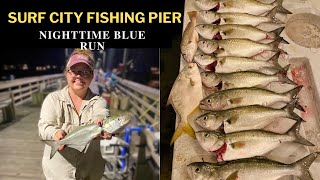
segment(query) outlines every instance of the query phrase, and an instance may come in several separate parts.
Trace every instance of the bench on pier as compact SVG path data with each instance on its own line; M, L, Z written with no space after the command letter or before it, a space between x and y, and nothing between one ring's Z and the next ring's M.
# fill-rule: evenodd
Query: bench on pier
M3 121L1 122L7 122L11 121L15 119L15 113L14 100L12 94L8 92L4 92L0 93L0 108L2 112L3 117Z

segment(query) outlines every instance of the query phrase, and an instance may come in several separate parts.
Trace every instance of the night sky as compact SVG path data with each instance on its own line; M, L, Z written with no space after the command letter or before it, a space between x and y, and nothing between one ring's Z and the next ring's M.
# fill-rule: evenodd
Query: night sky
M42 75L47 74L61 73L65 65L66 60L65 53L65 48L2 48L1 50L0 75L2 80L8 79L10 74L12 74L17 78ZM150 67L154 66L159 68L159 49L155 48L133 48L128 50L127 61L133 59L134 63L133 67L129 72L131 76L138 76L134 78L137 79L144 73L149 73ZM108 68L110 70L114 68L119 66L117 65L123 61L123 48L114 49L116 48L108 48L110 49L105 49L106 53L106 60L102 68L105 72ZM54 64L57 68L43 71L36 71L36 67L42 66L46 66L48 65L53 66ZM27 64L29 69L24 71L19 70L19 65L21 66L23 64ZM17 69L9 70L4 70L5 65L14 65ZM99 57L99 53L96 51L94 51L96 55L96 61ZM71 52L73 48L69 48L69 52Z

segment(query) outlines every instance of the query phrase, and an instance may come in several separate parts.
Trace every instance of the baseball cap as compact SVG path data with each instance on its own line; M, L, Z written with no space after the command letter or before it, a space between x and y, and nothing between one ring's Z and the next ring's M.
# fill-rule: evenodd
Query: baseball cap
M87 64L90 68L92 70L94 70L94 61L87 55L83 54L79 54L75 53L77 54L73 54L70 58L67 64L67 69L68 69L72 66L79 63L83 63Z

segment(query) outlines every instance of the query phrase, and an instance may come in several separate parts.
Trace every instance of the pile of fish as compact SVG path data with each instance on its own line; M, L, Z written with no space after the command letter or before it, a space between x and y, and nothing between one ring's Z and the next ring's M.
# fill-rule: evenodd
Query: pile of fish
M184 132L196 138L200 147L216 156L218 163L196 162L190 164L187 169L191 179L233 179L244 179L249 180L258 179L276 179L286 175L293 175L303 179L312 179L308 169L312 163L317 157L318 153L311 154L293 164L286 164L268 159L264 156L285 142L290 142L310 146L315 146L299 134L300 127L304 120L293 111L296 110L305 111L299 103L298 93L303 87L290 80L287 75L290 65L282 67L278 62L279 55L287 53L279 47L280 43L289 44L280 36L285 24L274 16L278 13L291 14L288 10L282 7L282 0L277 0L269 5L256 0L193 0L195 5L202 10L187 12L190 20L183 33L181 45L181 54L187 65L182 69L175 82L169 96L169 101L180 118L178 125L172 139L171 144ZM264 130L268 125L281 118L287 118L296 122L286 133L281 134ZM292 89L281 93L268 89L269 84L274 82L291 85ZM265 31L257 27L265 22L281 26L270 31ZM191 121L203 130L194 133ZM256 57L265 52L274 54L267 58ZM195 119L190 118L195 111L203 113Z

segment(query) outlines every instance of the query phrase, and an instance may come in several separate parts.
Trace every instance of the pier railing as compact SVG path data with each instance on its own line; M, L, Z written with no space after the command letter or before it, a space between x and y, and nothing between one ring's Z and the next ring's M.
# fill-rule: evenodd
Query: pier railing
M48 75L32 77L16 79L17 80L12 80L8 81L0 82L0 93L8 93L12 95L14 105L16 106L32 100L32 94L39 91L42 91L46 89L55 88L59 88L59 87L64 79L64 75L62 74L55 74L51 75Z
M124 94L128 96L129 96L129 101L133 108L129 110L140 119L141 123L146 124L152 124L155 129L159 130L160 124L159 126L160 114L160 104L159 100L160 96L160 90L131 81L119 78L118 79L117 88Z

